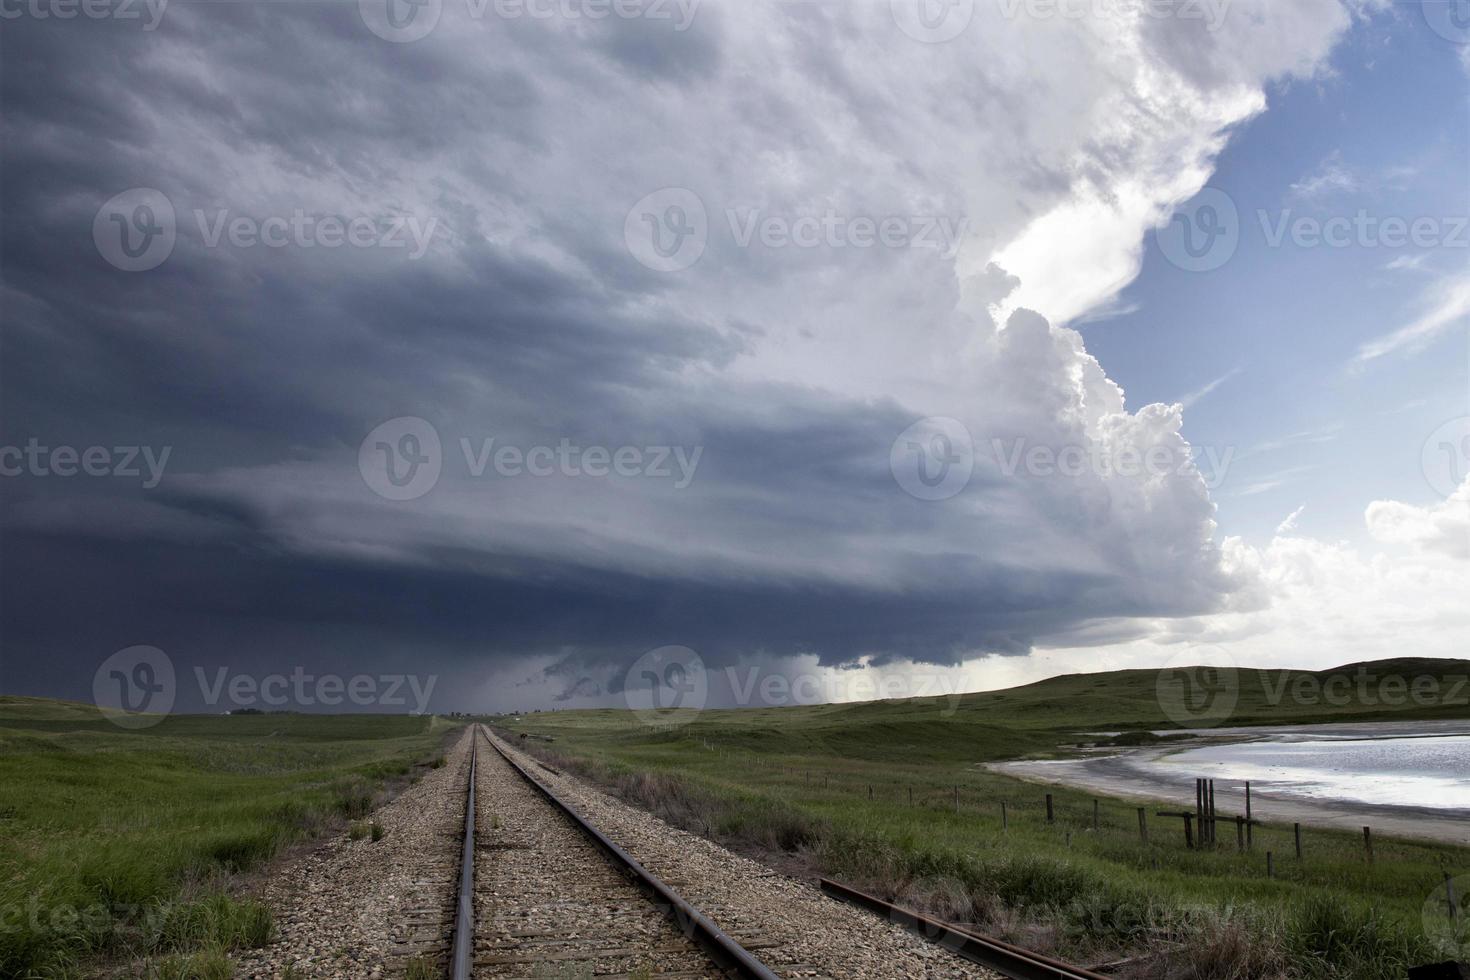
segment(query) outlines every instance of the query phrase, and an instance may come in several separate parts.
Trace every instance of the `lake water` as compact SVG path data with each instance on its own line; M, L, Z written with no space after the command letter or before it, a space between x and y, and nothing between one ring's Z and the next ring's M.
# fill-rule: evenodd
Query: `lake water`
M1304 734L1284 734L1257 741L1211 745L1168 755L1151 761L1151 766L1178 774L1229 780L1249 780L1255 788L1309 798L1347 800L1370 804L1470 810L1470 733L1456 734L1428 734L1417 737L1326 737Z

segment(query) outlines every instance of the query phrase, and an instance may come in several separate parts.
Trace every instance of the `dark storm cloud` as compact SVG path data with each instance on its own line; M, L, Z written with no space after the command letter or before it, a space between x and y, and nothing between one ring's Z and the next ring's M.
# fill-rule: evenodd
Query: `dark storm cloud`
M182 667L228 664L256 669L388 667L470 675L479 664L552 657L570 698L599 692L584 670L621 664L662 643L692 646L711 663L812 653L825 664L904 658L949 663L980 652L1016 653L1100 619L1206 611L1226 588L1213 551L1192 536L1208 516L1208 502L1186 494L1156 529L1162 561L1139 556L1100 488L1083 508L1063 489L1021 491L984 466L953 506L934 506L901 493L888 469L889 446L917 415L879 384L860 394L834 392L794 371L739 373L777 328L818 321L838 304L806 300L816 282L838 282L839 318L901 313L918 346L958 290L952 269L925 256L766 255L713 240L706 262L678 281L639 265L622 246L622 217L641 193L671 182L679 163L641 130L640 107L688 96L699 107L729 63L719 11L677 37L664 25L618 20L561 30L528 23L470 25L469 43L388 44L366 32L354 4L220 3L171 6L156 33L113 22L8 21L3 76L4 407L0 444L170 448L167 479L151 490L137 480L26 474L3 479L3 687L87 697L94 667L115 649L141 642L165 647ZM699 447L699 477L677 493L658 481L493 483L450 472L422 501L388 502L373 496L356 469L358 443L383 419L413 415L442 433L447 467L464 439L518 444ZM384 251L210 247L195 212L259 218L300 206L311 214L433 217L433 248L422 262ZM1063 429L1078 353L1040 326L1022 323L1008 339L989 338L989 324L960 324L1013 363L977 371L972 387L1032 400L966 421ZM165 263L143 274L110 267L91 240L101 203L133 186L159 189L177 208L179 240ZM731 115L770 127L746 139L751 159L771 148L820 159L839 142L791 124L813 91L738 93ZM892 135L907 109L860 79L852 65L814 47L805 69L852 113L852 127ZM599 138L629 141L622 160L565 121L596 96L627 119ZM820 372L827 356L794 351L789 362ZM896 182L840 189L856 202Z

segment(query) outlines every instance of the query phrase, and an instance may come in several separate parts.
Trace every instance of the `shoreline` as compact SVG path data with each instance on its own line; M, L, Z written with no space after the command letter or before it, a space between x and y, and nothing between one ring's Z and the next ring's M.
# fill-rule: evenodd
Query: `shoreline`
M1203 737L1183 743L1105 750L1105 754L1082 755L1058 760L1022 760L983 764L984 770L1034 783L1059 785L1132 800L1160 802L1181 810L1194 808L1194 780L1185 773L1174 776L1151 765L1161 757L1200 747L1294 735L1364 739L1392 735L1389 730L1373 725L1325 725L1256 729L1235 729L1195 732ZM1454 809L1367 803L1348 799L1300 796L1254 783L1251 788L1252 815L1263 822L1355 832L1369 825L1376 834L1470 846L1470 807ZM1216 805L1222 815L1244 813L1244 781L1216 777ZM1470 725L1456 721L1455 734L1463 733Z

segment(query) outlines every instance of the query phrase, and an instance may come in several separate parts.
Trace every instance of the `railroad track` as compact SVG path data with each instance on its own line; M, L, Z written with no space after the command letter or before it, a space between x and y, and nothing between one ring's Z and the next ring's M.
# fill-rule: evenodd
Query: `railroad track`
M453 980L549 976L590 976L775 980L775 975L715 925L559 800L526 769L502 751L477 726L471 766L475 820L466 825L466 851L452 961Z
M718 918L742 931L727 936L706 912L697 909L564 802L534 769L503 749L481 725L473 730L458 904L450 956L452 980L548 977L746 978L773 980L779 975L756 958L750 950L773 950L782 973L828 975L790 956L790 944L732 908L705 906ZM1098 974L977 934L967 927L940 922L824 878L820 890L829 897L866 910L996 974L1016 980L1108 980ZM659 862L667 875L682 875L679 863Z

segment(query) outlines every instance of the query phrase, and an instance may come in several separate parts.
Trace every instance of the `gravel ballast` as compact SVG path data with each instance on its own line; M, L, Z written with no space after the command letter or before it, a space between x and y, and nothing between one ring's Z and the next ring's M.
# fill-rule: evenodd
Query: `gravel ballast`
M809 883L778 872L665 822L606 794L576 777L535 767L535 776L580 814L717 923L727 933L784 978L877 978L881 980L976 978L999 980L999 975L968 962L943 947L922 940L896 924L827 897ZM534 760L499 739L495 740L524 766L537 767Z

